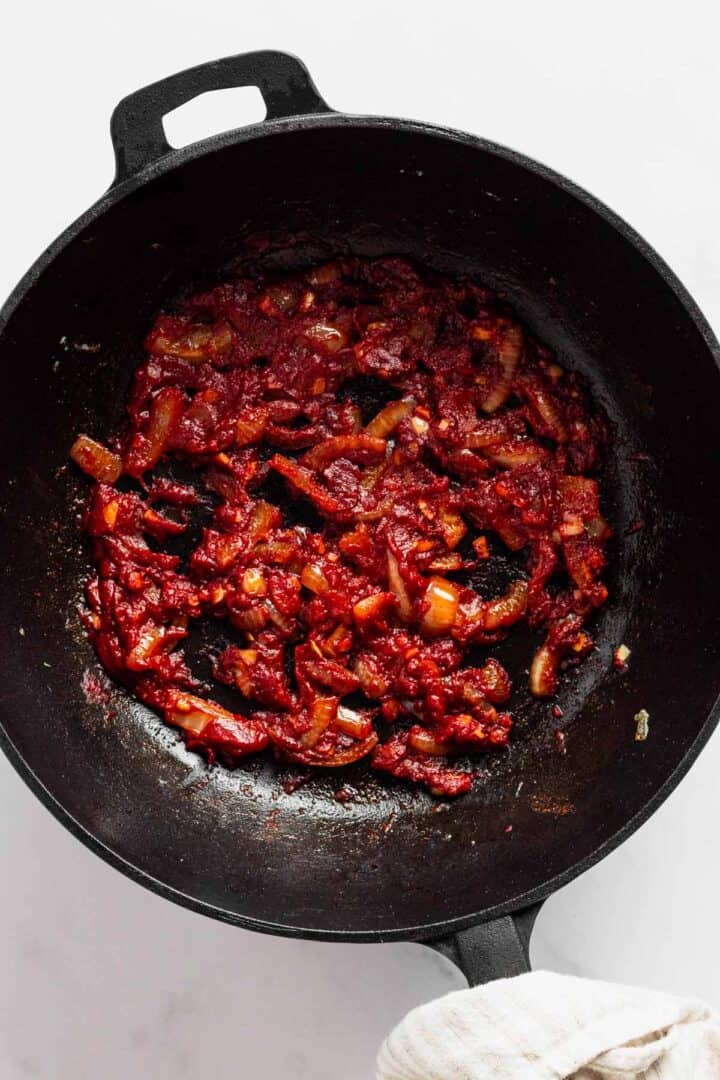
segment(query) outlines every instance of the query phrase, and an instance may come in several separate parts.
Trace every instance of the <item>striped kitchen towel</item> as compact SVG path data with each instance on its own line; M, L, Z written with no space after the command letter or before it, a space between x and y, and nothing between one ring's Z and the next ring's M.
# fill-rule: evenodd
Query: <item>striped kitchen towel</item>
M377 1080L560 1080L565 1077L580 1080L713 1080L720 1077L720 1016L703 1003L645 990L539 971L451 994L411 1011L389 1036L379 1052Z

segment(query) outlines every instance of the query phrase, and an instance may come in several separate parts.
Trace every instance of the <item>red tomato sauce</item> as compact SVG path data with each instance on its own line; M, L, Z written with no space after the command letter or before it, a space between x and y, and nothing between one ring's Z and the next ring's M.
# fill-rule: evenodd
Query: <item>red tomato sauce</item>
M339 260L297 275L254 275L215 287L156 319L128 398L126 430L105 445L80 434L70 456L94 481L83 520L95 559L83 618L105 670L182 731L188 746L229 763L270 746L281 760L327 768L367 758L372 767L444 795L463 794L472 784L471 754L506 747L512 725L510 676L489 653L522 620L546 635L530 664L530 691L539 698L555 694L560 669L592 649L585 621L608 597L601 579L610 529L602 517L596 472L610 429L579 374L564 370L494 294L479 285L424 272L402 258ZM190 668L182 644L200 620L223 622L228 643L212 655L213 678L237 692L234 712L220 706ZM467 583L469 573L503 548L520 555L517 577L502 595L483 595ZM205 528L185 559L171 551L198 510L205 510ZM173 461L192 467L192 483L180 483L165 474ZM480 667L468 664L479 645L486 650ZM298 524L297 508L311 508L308 524ZM276 498L262 495L271 479Z

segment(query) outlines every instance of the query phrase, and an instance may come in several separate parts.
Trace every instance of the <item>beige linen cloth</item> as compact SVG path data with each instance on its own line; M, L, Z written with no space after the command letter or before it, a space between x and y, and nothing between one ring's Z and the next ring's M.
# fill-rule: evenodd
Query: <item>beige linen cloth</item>
M678 998L661 993L539 971L450 994L413 1010L391 1033L379 1052L377 1080L559 1080L572 1077L578 1080L713 1080L720 1077L720 1016L700 1001Z

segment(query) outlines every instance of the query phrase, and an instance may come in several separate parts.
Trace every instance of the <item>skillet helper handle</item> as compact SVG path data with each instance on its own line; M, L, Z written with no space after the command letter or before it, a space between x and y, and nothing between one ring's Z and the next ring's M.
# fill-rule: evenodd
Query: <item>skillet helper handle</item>
M162 120L166 114L205 92L253 85L259 89L266 107L266 120L312 114L332 112L317 90L306 67L298 58L283 52L265 50L235 55L193 67L154 83L127 96L118 104L111 118L111 134L116 160L115 184L133 175L172 151L165 137Z
M536 904L517 913L474 926L438 940L424 943L450 959L464 974L470 987L478 986L497 979L506 978L530 972L529 946L533 925L542 904Z

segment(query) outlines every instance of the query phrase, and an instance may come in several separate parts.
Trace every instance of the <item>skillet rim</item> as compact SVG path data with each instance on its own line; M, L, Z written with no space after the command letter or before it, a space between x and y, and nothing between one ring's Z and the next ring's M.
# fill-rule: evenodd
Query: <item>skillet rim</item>
M216 135L166 154L123 181L114 184L46 248L17 284L0 310L0 336L4 333L12 317L43 272L82 231L127 196L149 182L207 154L271 135L301 132L319 128L375 128L428 136L492 154L553 184L591 210L639 252L673 293L701 336L720 374L720 343L692 296L661 256L627 222L589 192L546 165L499 144L458 130L420 121L332 112L269 120ZM641 809L587 856L534 889L476 913L429 924L397 927L391 930L334 930L302 927L258 919L221 908L173 888L127 860L86 829L41 782L12 741L1 719L6 707L0 702L0 746L20 777L54 817L91 851L135 882L187 909L245 929L286 937L351 942L431 941L537 904L603 859L649 819L689 771L720 721L720 692L687 752Z

